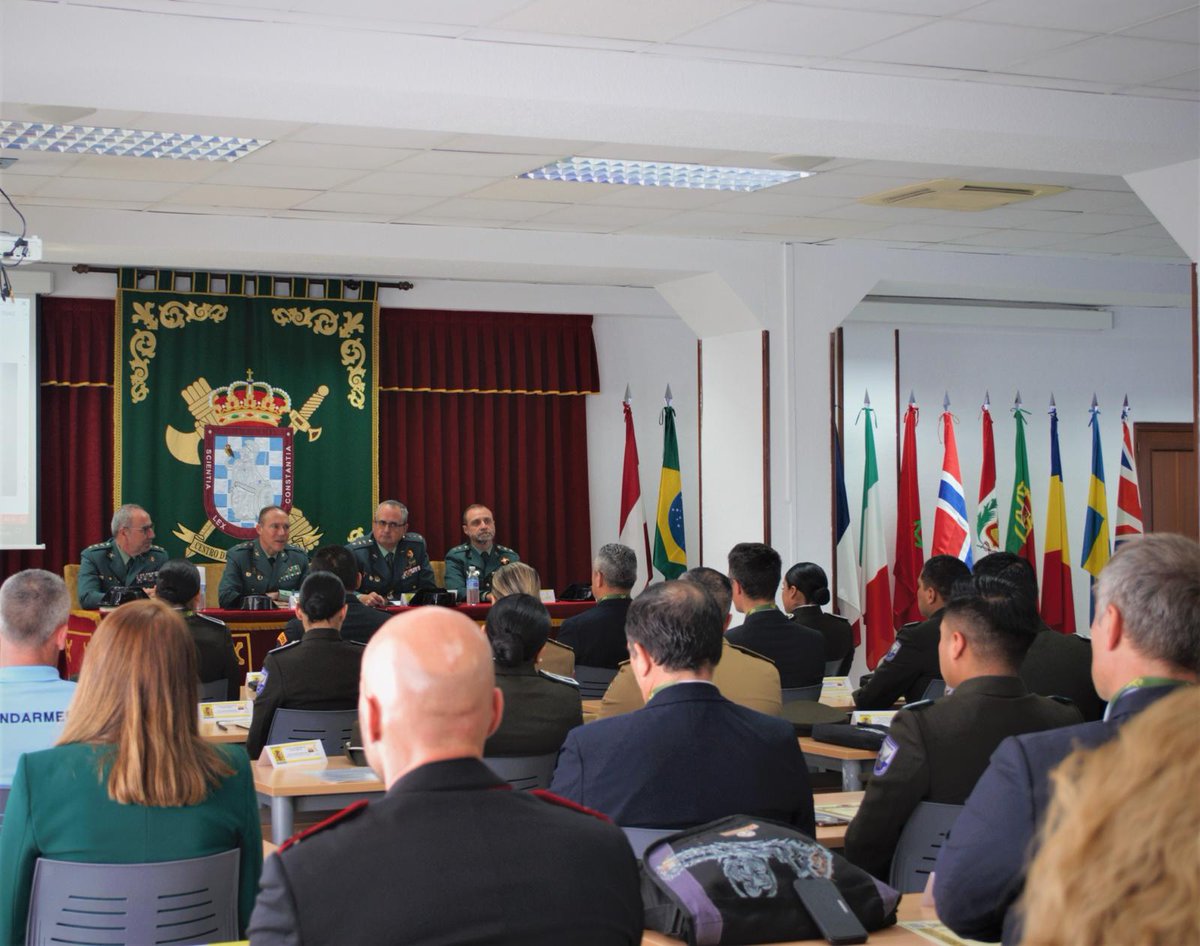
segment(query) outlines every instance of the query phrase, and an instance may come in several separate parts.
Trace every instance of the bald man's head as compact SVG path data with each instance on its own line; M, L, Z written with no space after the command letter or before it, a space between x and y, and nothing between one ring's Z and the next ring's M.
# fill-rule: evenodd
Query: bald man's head
M423 608L391 618L371 639L363 657L359 709L364 745L372 763L388 785L411 769L427 762L468 756L481 757L484 742L499 724L502 707L499 691L495 687L491 649L481 628L463 615L443 608Z

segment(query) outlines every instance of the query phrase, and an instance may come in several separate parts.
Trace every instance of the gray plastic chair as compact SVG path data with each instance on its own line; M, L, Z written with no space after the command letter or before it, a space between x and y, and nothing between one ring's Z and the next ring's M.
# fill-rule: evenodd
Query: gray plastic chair
M647 848L657 840L678 832L681 829L675 828L621 827L625 834L635 855L638 859L642 858Z
M554 771L558 753L553 752L542 755L524 756L507 756L485 757L483 761L498 776L506 780L515 790L526 791L541 788L548 788Z
M902 893L920 892L925 889L929 874L933 872L938 853L963 808L963 805L953 805L926 801L919 804L905 825L898 841L890 872L889 885Z
M946 685L944 679L935 679L930 681L923 693L921 699L924 700L937 700L945 695Z
M65 943L104 946L111 944L190 944L229 941L238 939L238 881L240 852L236 849L206 857L148 864L94 864L38 859L35 865L26 934L29 946L60 946Z
M781 689L782 701L784 704L801 701L814 702L819 701L823 686L821 683L816 685L804 687L786 688Z
M824 674L826 677L839 675L839 670L843 662L843 659L827 660L825 664Z
M228 685L225 679L218 680L199 684L199 703L225 701L228 690Z
M580 698L585 700L602 698L612 680L616 674L616 669L575 665L574 677L580 688Z
M266 743L272 745L280 743L318 739L322 742L327 756L342 754L345 741L351 738L353 728L357 720L357 710L309 710L284 708L276 710L272 720Z

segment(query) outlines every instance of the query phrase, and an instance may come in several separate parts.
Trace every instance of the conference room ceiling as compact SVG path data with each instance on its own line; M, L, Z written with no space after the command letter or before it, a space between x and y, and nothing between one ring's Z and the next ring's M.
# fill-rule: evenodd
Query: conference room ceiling
M967 252L1182 260L1185 255L1118 174L873 159L850 155L745 151L604 139L515 136L402 127L395 120L372 126L255 119L248 116L86 108L48 95L44 100L0 103L0 118L269 137L272 143L232 164L3 151L18 161L0 174L1 185L25 208L53 207L414 225L816 243L855 242ZM1082 98L1200 101L1200 6L1173 0L833 0L824 3L733 0L514 0L340 0L336 7L314 0L79 0L66 6L109 8L142 16L264 23L438 38L473 48L526 46L678 60L781 67L805 73L844 73L1064 92ZM514 175L570 154L760 167L803 165L815 176L751 194L525 180ZM1067 186L1068 191L1002 209L968 212L863 205L863 196L936 178Z

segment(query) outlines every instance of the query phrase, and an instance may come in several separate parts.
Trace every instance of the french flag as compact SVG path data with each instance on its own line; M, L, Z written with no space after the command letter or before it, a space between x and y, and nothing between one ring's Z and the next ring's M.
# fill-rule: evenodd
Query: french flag
M942 417L944 437L944 456L935 515L932 555L947 554L963 560L969 567L973 566L970 531L967 515L967 510L953 425L954 419L949 410L948 393L944 400Z

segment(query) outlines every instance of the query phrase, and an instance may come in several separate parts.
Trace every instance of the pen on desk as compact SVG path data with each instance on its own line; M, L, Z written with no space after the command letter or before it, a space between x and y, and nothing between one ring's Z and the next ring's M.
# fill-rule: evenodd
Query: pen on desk
M217 728L222 731L227 731L228 729L227 725L223 722L218 719L215 723Z
M250 727L246 725L239 723L235 723L235 726L238 728L248 732Z

